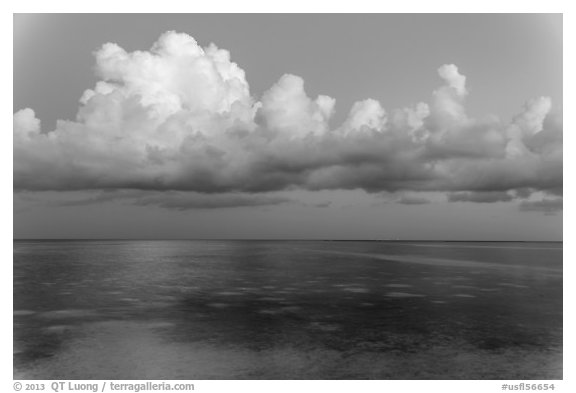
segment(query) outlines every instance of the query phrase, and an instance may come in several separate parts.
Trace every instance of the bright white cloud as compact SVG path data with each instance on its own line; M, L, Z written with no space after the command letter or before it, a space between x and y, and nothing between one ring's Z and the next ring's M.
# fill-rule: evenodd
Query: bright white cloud
M361 131L382 131L386 125L387 119L385 110L377 100L371 99L368 99L354 103L351 109L348 117L342 128L343 132L347 135Z
M464 96L467 94L466 85L466 77L460 74L457 67L453 64L446 64L439 68L438 73L440 77L446 81L448 87L454 89L458 96Z
M259 112L266 128L277 136L292 138L301 138L309 135L321 136L329 130L328 121L334 110L335 100L327 96L320 96L315 100L310 99L305 92L303 79L297 76L287 74L281 77L275 85L263 95Z

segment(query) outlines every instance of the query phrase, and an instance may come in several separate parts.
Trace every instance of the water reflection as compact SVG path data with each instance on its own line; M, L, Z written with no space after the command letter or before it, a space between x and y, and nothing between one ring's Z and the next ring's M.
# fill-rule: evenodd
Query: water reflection
M562 319L562 253L532 244L494 247L429 247L389 243L351 242L264 242L218 241L94 242L14 242L14 377L50 379L137 379L336 378L465 378L545 379L561 377ZM468 360L464 366L454 360L463 356ZM433 263L441 259L457 262ZM376 258L371 255L398 255ZM458 264L459 260L475 262Z

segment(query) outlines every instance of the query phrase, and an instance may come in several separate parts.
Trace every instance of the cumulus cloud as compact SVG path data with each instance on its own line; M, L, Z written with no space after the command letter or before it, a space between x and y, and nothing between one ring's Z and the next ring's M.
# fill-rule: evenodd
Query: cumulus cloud
M267 131L273 133L277 136L284 136L291 139L306 137L307 135L320 136L328 131L328 121L334 110L335 100L327 96L320 96L313 100L308 97L304 89L304 82L302 78L292 75L284 75L271 89L264 93L259 108L259 114L263 124Z
M442 84L433 92L429 103L419 103L411 107L387 110L375 99L367 99L354 103L341 125L331 125L336 99L323 95L308 97L303 78L286 74L259 98L251 96L245 72L231 60L229 52L212 44L203 49L190 35L167 32L149 50L128 52L116 44L108 43L95 52L97 74L100 80L82 95L76 120L58 120L55 130L43 130L32 109L22 109L14 114L14 189L19 190L113 190L120 189L194 192L200 194L245 195L292 189L362 189L368 192L427 191L469 192L450 196L478 202L479 195L502 195L515 190L542 191L557 195L562 190L562 120L550 116L551 102L547 96L529 100L508 123L492 117L473 119L466 113L467 79L454 64L442 65L437 72ZM180 204L172 201L163 205L169 207Z

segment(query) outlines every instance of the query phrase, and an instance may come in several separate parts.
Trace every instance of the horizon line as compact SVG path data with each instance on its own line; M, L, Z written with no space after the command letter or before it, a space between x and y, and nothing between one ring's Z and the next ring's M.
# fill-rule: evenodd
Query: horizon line
M304 239L300 238L13 238L13 241L316 241L339 242L352 242L356 241L361 242L447 242L484 242L488 243L523 242L528 243L532 242L551 243L563 243L563 240L469 240L424 239L341 239L319 238Z

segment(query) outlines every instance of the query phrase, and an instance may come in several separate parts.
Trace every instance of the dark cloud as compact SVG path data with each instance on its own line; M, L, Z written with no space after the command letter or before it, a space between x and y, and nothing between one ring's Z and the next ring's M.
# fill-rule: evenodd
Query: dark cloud
M63 200L53 200L47 203L57 206L84 206L116 201L143 206L157 206L163 208L175 210L210 209L230 208L248 206L263 206L276 205L293 202L291 199L275 195L230 193L224 194L206 194L191 192L167 191L117 190L111 190L100 192L94 196Z
M407 195L402 195L396 202L401 204L410 205L420 205L432 203L429 199L422 197Z
M325 207L329 207L333 204L332 203L331 201L325 201L317 203L310 205L314 207L319 207L323 208Z
M542 212L546 214L551 215L563 210L563 198L547 198L542 200L530 201L522 201L519 206L521 211Z
M233 194L219 194L215 195L188 193L163 193L140 198L134 202L138 205L150 205L157 206L168 209L179 210L202 209L211 209L230 208L252 206L262 206L277 205L292 202L290 199L276 196Z
M507 202L512 200L513 196L509 194L511 193L500 191L488 191L484 192L464 192L448 193L448 202L463 202L486 203Z

